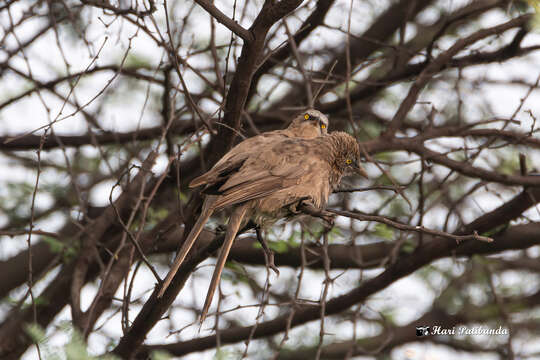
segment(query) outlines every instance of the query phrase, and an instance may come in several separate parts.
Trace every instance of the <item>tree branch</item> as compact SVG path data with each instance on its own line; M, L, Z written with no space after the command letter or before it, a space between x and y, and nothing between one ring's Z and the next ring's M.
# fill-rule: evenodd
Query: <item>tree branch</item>
M495 242L489 243L474 241L467 241L457 244L453 239L437 238L432 238L412 254L402 256L379 275L363 282L361 285L347 293L327 301L325 306L327 315L339 313L352 306L363 302L371 295L380 291L396 281L410 274L435 260L461 252L466 253L472 247L478 249L494 246L498 243L499 237L494 235ZM296 306L290 312L263 323L258 323L255 329L251 326L231 328L219 331L220 344L239 342L250 337L254 339L274 335L290 328L318 319L320 315L320 306ZM453 234L458 235L470 233L476 230L481 234L499 224L506 223L520 215L523 210L521 203L515 203L522 200L519 196L489 213L485 214ZM181 356L186 354L215 347L217 343L217 334L191 340L170 344L146 346L145 351L161 349L165 350L176 356ZM532 232L537 235L538 227ZM533 241L538 241L534 234Z
M465 38L460 38L447 50L442 53L425 68L410 88L408 93L388 126L384 136L389 137L393 136L399 128L409 112L414 105L422 89L432 78L439 71L451 60L453 56L467 47L482 39L493 35L500 34L510 29L523 26L531 19L531 14L520 16L502 24L485 29L480 30L473 34Z
M193 0L202 7L213 17L219 22L225 26L234 33L242 38L246 43L250 43L255 39L252 33L244 28L235 21L227 16L211 3L207 0Z

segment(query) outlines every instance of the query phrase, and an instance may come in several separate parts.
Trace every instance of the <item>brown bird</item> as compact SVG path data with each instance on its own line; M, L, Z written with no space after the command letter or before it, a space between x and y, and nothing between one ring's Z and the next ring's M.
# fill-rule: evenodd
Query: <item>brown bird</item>
M233 206L226 232L224 243L220 251L205 303L201 315L201 324L205 319L233 241L240 227L250 219L260 226L271 224L278 219L296 214L295 208L300 202L305 201L320 209L324 208L330 195L344 175L356 172L367 177L363 168L359 166L360 151L356 140L348 134L341 132L336 132L332 134L310 139L291 138L271 143L266 147L251 155L240 164L232 166L232 170L223 172L215 184L207 184L207 190L214 194L207 197L200 217L191 233L198 234L212 213Z
M190 186L192 188L210 184L215 184L223 172L233 170L234 164L240 164L255 151L256 153L264 146L271 142L279 141L288 138L312 138L327 134L329 122L328 118L320 112L314 109L309 109L294 118L290 125L285 129L266 132L256 136L246 139L238 144L229 151L207 172L191 181Z
M271 143L291 138L313 138L327 134L329 122L328 118L320 112L314 109L309 109L295 117L289 126L285 129L266 132L256 136L246 139L238 144L229 151L207 172L191 181L189 186L193 188L206 185L205 193L212 194L211 187L216 188L218 184L223 183L231 173L239 169L246 159L255 152L259 153L261 149L267 146ZM180 266L211 215L215 211L210 211L210 205L213 199L213 196L207 196L203 205L201 215L179 251L168 274L164 280L163 284L157 296L162 297ZM259 237L264 250L271 257L271 252L264 241ZM270 265L277 273L277 269L273 264L273 260L270 260Z

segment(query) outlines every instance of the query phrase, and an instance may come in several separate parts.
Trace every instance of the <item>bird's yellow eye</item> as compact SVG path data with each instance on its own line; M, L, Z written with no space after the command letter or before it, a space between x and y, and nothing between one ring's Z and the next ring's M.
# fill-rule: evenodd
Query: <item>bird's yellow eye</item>
M324 124L322 124L320 125L321 129L325 129L326 127L326 125Z
M348 164L348 165L352 163L352 160L350 159L346 159L346 164Z
M305 114L304 117L305 120L307 120L311 117L310 116L309 114Z

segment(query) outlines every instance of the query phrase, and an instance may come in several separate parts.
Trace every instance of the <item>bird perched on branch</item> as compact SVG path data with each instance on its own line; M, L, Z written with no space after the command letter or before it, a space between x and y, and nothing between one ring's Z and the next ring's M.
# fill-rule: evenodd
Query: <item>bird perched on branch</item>
M223 245L220 251L201 317L201 323L204 321L234 239L239 229L250 219L260 226L264 226L281 218L297 214L296 206L305 201L317 208L321 209L325 207L330 194L338 185L343 175L357 173L363 176L367 176L363 168L359 165L360 153L358 144L354 138L344 132L335 132L331 134L311 139L289 138L267 144L267 146L252 153L239 164L232 163L219 174L213 183L206 182L205 192L212 194L207 197L200 216L179 253L185 257L193 239L197 237L205 223L213 213L228 207L232 208ZM195 178L194 183L199 183Z
M207 172L191 181L190 186L193 188L205 185L207 188L214 187L224 179L227 175L236 170L242 165L245 160L255 152L257 153L269 144L291 138L312 138L324 135L328 133L329 120L324 114L317 110L313 109L308 109L295 117L286 129L278 130L267 132L261 134L244 140L235 146L230 150ZM164 280L163 284L158 294L158 298L162 296L197 238L202 230L204 225L212 214L205 210L209 205L211 197L207 196L203 205L203 209L201 215L179 251L168 274ZM271 257L271 252L260 236L257 236L265 252ZM270 266L277 271L273 264L273 260L270 260ZM203 191L208 194L210 191Z
M224 169L230 169L232 164L239 164L255 151L258 152L263 147L272 142L283 140L287 138L312 138L327 134L329 122L328 118L320 112L314 109L310 109L295 117L289 126L285 129L266 132L261 134L244 140L235 146L222 157L209 171L195 179L190 183L190 187L197 187L215 183L224 171Z

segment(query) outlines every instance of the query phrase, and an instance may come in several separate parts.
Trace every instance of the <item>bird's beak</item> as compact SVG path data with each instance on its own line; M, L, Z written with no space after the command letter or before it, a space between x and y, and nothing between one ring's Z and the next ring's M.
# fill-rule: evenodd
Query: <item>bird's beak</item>
M354 167L355 172L359 175L360 175L365 178L368 178L368 174L367 173L363 167L357 164L355 164Z

